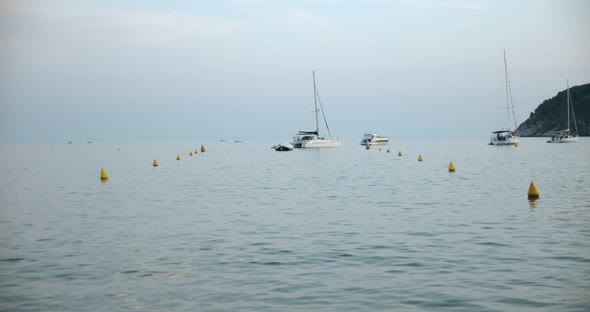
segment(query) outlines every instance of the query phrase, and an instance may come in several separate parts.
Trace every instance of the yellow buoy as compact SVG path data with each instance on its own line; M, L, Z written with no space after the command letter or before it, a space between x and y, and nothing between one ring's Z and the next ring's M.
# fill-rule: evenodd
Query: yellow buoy
M370 149L370 145L367 143L365 146L366 150L369 150Z
M541 197L540 196L540 192L539 190L534 183L535 182L531 182L527 194L529 199L533 199Z
M401 149L399 152L398 150L398 156L401 157L402 155Z
M390 153L390 149L389 148L385 151L388 153Z
M450 172L454 172L456 171L453 161L451 161L448 167L448 171Z
M109 176L105 169L103 168L101 168L101 172L100 176L101 180L106 180L110 177Z
M153 163L153 167L157 167L159 165L157 159L154 159Z
M207 150L206 149L204 145L201 145L201 149L200 147L202 153L203 153Z
M193 157L191 156L193 156L192 150L189 154L189 156Z
M180 160L181 158L179 154L177 154L176 160Z
M513 145L516 147L518 147L519 143L517 142Z
M380 147L378 151L382 151L382 149Z
M194 153L196 156L197 152L197 149L195 149Z
M418 161L423 161L423 158L421 154L419 154Z

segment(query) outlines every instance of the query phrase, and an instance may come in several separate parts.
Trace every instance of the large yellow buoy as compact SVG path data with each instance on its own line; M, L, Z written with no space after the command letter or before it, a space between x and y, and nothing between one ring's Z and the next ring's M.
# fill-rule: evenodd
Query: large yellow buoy
M153 163L153 167L155 167L159 166L157 159L154 159Z
M388 153L390 153L390 149L389 148L385 151Z
M456 170L455 166L454 165L453 161L450 161L450 163L448 167L448 171L451 172L455 172Z
M206 150L205 146L203 145L202 144L200 149L203 154Z
M179 154L177 154L176 160L181 160L181 158Z
M193 157L191 156L193 156L192 150L189 154L189 156Z
M423 161L423 158L421 154L419 154L418 161L421 161L419 162Z
M371 148L369 144L367 143L365 146L366 150L369 150Z
M398 150L398 156L401 157L402 155L401 149L399 152Z
M535 182L531 182L527 194L529 199L535 199L540 197L540 192L539 190L534 183Z
M100 176L101 180L108 180L109 176L105 169L103 168L101 168L101 171Z

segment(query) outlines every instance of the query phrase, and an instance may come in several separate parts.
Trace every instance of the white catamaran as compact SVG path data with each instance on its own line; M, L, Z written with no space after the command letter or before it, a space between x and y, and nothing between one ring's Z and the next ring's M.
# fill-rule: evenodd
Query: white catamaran
M513 145L519 143L519 137L516 131L517 127L511 90L507 67L506 56L505 49L504 51L504 61L506 92L506 99L507 121L507 127L508 128L492 132L492 135L490 139L490 145ZM510 117L511 113L514 121L514 131L511 130L510 123Z
M571 101L569 86L569 80L570 79L566 80L567 86L567 99L566 103L567 109L567 128L563 130L559 130L555 135L552 135L551 139L546 143L574 143L578 141L578 132L573 105ZM571 108L571 114L573 118L575 133L570 132L570 106Z
M315 110L316 131L299 131L293 138L291 144L296 148L309 148L332 147L338 147L341 145L341 141L334 137L332 137L330 132L324 112L316 85L315 78L315 72L312 72L313 77L314 97ZM322 115L323 115L327 130L330 137L325 138L319 136L319 112L321 108ZM319 103L320 109L318 107L318 103Z

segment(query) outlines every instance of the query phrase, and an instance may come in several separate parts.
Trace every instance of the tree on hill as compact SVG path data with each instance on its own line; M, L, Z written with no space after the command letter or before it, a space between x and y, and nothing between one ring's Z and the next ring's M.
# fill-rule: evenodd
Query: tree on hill
M562 90L553 97L542 102L530 115L528 119L518 126L518 132L522 137L531 136L551 136L555 131L562 130L567 128L567 90ZM570 99L573 105L573 115L570 111L570 124L571 130L575 132L572 116L575 116L579 136L590 136L590 83L570 88Z

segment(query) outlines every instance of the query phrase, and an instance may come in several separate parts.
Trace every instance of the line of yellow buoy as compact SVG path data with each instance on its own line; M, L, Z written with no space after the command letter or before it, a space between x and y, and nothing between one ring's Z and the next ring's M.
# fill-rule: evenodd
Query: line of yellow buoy
M527 194L529 199L534 200L540 198L540 192L536 185L531 181ZM101 168L100 174L100 178L103 182L108 180L109 176L105 169ZM448 168L448 172L455 172L456 168L453 162L454 161L450 161ZM202 154L207 151L204 145L201 145L200 149ZM153 167L158 167L159 165L157 159L154 159L153 163ZM421 162L424 160L422 154L419 154L418 161ZM178 161L181 160L180 154L177 154L176 160ZM365 147L368 151L370 149L370 145L366 143ZM398 156L402 157L403 155L401 150L398 151ZM192 151L188 154L191 156L194 156ZM386 153L390 153L390 149L388 148ZM197 155L197 151L195 148L194 154ZM381 151L381 148L378 149Z
M534 200L538 199L540 196L540 192L539 190L534 183L535 182L531 182L529 189L527 194L529 199ZM456 168L453 162L454 161L450 161L448 168L448 171L452 173L456 172ZM419 154L418 159L419 162L422 162L424 159L422 155L423 154ZM398 156L402 158L403 155L401 150L398 151ZM370 145L366 143L365 147L368 151L370 149ZM386 153L390 153L390 149L388 148ZM517 143L513 145L518 148L518 143ZM381 148L379 148L379 151L381 151Z
M108 174L104 168L101 168L100 175L100 177L101 181L105 182L109 179L109 175ZM156 158L153 162L152 165L153 167L157 167L160 165L159 164ZM201 145L201 151L203 154L206 150L205 146L203 145ZM177 154L176 159L177 161L181 160L181 158L180 154ZM193 156L193 152L191 150L189 154L191 156ZM194 153L196 156L197 152L197 149L195 149ZM116 150L120 151L120 147Z

